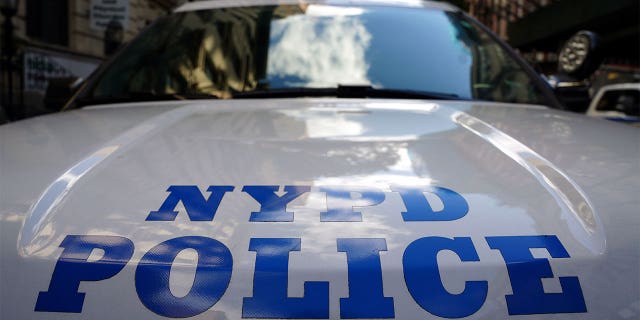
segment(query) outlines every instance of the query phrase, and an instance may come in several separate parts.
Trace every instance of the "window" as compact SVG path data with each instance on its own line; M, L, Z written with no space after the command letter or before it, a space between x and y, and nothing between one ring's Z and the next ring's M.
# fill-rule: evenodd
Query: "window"
M68 32L68 0L27 0L26 5L27 35L31 38L40 41L52 44L67 46L69 41Z
M640 116L640 91L631 89L627 90L618 90L606 91L597 105L596 109L599 111L618 111L630 116Z

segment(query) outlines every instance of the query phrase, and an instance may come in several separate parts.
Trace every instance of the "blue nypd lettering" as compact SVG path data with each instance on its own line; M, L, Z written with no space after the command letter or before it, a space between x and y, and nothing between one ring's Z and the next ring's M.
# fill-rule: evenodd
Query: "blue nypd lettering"
M182 202L191 221L211 221L214 219L216 212L225 193L235 190L233 186L211 186L206 190L212 194L206 199L197 186L171 186L166 190L170 193L157 211L151 211L145 220L150 221L174 221L178 213L175 209L179 202Z
M135 271L135 289L141 304L155 314L170 318L184 318L198 315L215 308L233 282L234 257L226 244L213 238L201 236L187 236L168 239L142 252L136 251L132 240L119 236L87 235L68 235L59 246L63 249L57 261L47 290L38 294L34 311L49 312L82 313L86 296L92 293L79 292L81 283L107 281L121 273ZM402 267L406 288L417 306L433 315L445 318L460 318L470 316L479 311L486 302L491 280L472 276L463 283L463 291L455 293L447 291L440 275L438 253L450 250L462 263L471 265L481 260L473 242L482 241L502 255L511 284L512 291L504 296L509 315L520 315L588 312L578 277L568 276L556 278L563 290L558 293L546 293L540 280L555 277L548 259L534 258L530 249L546 249L553 260L571 258L558 237L553 235L493 236L480 239L465 237L439 237L424 235L402 248L393 245L391 250L403 250ZM240 299L242 318L287 319L325 319L339 315L341 319L384 319L396 317L395 297L385 295L384 260L390 258L380 253L388 250L386 238L337 238L334 246L325 249L344 259L348 283L348 294L338 298L338 310L330 311L332 281L305 281L303 297L291 297L287 294L290 270L298 267L289 261L290 253L304 250L314 239L302 237L258 237L249 239L249 246L244 249L255 253L252 295L227 299ZM358 222L363 220L362 208L380 205L387 197L384 191L374 188L340 186L313 188L305 186L245 186L240 190L259 205L259 211L247 213L247 223L295 223L294 213L287 211L287 205L310 192L322 192L326 197L327 210L320 213L319 222ZM431 221L452 221L464 218L470 210L465 197L450 189L432 186L416 187L391 186L391 191L398 193L407 211L397 210L397 218L408 223L427 223ZM206 197L197 186L171 186L159 209L148 213L145 221L174 221L179 213L178 204L182 203L187 218L192 221L215 221L216 213L226 194L235 190L234 186L208 186ZM176 296L171 292L169 281L178 255L185 250L195 251L198 257L192 285L186 295ZM430 193L439 198L443 206L436 211L424 195ZM241 254L235 243L231 243L235 255ZM128 264L133 264L136 268L124 268ZM234 279L241 282L252 279Z
M433 186L428 186L420 188L416 187L410 187L392 186L392 191L397 192L401 195L403 201L408 211L402 213L404 221L450 221L459 219L465 216L469 209L468 204L464 198L455 191L445 188ZM444 209L438 212L434 211L424 195L425 192L431 193L439 197L444 205Z
M247 193L260 203L261 207L260 212L252 212L251 215L250 221L255 222L292 222L294 219L294 213L286 211L286 205L303 194L310 191L310 187L306 186L285 186L284 188L285 194L282 196L278 196L274 193L279 190L279 186L246 186L241 190Z
M359 207L375 206L385 201L385 195L383 191L376 188L348 187L334 186L332 187L321 187L320 190L326 194L326 199L328 211L321 213L321 222L355 222L362 221L362 215L355 207ZM359 195L359 198L354 198L354 193Z

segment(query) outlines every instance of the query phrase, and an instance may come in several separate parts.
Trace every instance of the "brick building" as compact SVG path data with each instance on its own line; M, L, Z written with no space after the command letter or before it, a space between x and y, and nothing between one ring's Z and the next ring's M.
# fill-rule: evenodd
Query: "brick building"
M636 72L640 66L640 0L619 0L613 1L591 0L457 0L452 2L465 9L473 16L489 27L513 47L519 50L528 61L538 67L541 72L553 74L557 60L557 53L564 42L573 34L581 30L591 30L601 35L601 46L604 57L603 67ZM634 80L630 78L623 81Z

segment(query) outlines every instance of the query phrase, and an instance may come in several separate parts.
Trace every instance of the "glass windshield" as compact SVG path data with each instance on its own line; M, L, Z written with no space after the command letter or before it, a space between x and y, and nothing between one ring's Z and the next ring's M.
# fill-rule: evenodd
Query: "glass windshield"
M231 99L235 93L263 90L295 88L332 88L341 85L369 86L375 88L440 93L460 98L523 103L542 103L544 99L531 78L510 55L485 32L461 14L422 8L401 8L370 6L360 7L312 4L225 8L178 13L160 20L128 46L93 83L85 98L117 98L138 94L161 95L205 95Z
M636 117L640 116L640 92L636 89L629 89L625 90L612 90L606 91L600 100L597 104L596 109L598 111L614 111L621 112L627 115Z

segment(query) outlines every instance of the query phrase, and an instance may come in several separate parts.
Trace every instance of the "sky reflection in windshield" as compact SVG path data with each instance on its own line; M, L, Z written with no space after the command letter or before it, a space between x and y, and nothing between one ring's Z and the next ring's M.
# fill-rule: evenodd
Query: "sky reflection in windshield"
M343 84L371 84L368 78L369 63L365 58L365 53L371 41L371 35L357 17L345 17L345 13L350 16L359 14L364 11L356 8L341 8L310 5L307 11L307 15L297 15L272 21L271 26L270 43L267 72L270 85L274 87L321 87L334 86L338 83ZM325 16L326 11L337 15L331 16ZM322 8L320 12L313 7ZM310 12L313 17L309 18Z

